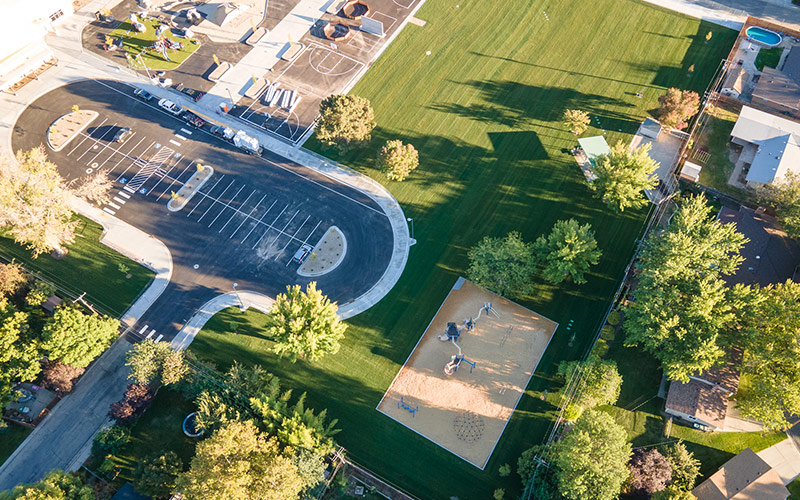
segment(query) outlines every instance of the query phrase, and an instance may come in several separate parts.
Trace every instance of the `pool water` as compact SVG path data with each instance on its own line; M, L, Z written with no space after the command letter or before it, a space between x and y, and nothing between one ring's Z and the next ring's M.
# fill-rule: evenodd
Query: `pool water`
M747 29L746 32L747 36L753 40L769 46L774 46L779 45L782 39L781 35L773 31L760 27L754 26Z

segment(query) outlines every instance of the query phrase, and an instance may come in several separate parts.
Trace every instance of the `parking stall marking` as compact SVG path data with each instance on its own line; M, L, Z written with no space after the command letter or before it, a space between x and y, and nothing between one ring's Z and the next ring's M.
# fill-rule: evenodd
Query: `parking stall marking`
M298 228L295 232L289 239L284 247L282 248L280 253L276 254L275 259L273 259L277 261L279 255L285 251L286 249L296 237L297 234L311 217L311 215L308 215L301 225Z
M90 145L90 147L85 150L80 156L75 159L76 162L81 160L82 157L91 151L98 146L99 141L105 138L109 133L113 131L116 126L115 122L111 127L98 138L94 140L94 143Z
M188 163L180 173L174 178L172 178L172 182L161 192L156 201L160 200L163 195L178 181L187 171L194 161L194 160L189 159ZM162 180L170 178L166 174ZM198 163L201 163L201 160L197 160ZM155 190L155 188L158 184L152 188ZM175 166L177 167L177 163Z
M239 210L236 210L218 232L219 233L221 233L230 222L239 212ZM244 201L243 203L239 206L244 207L249 200L252 196L252 195L256 193L255 189Z
M247 217L243 218L242 222L240 224L236 229L231 235L229 238L231 240L238 231L249 219L257 209L266 197L267 196L265 193L264 195L250 212ZM257 221L256 226L259 222L261 221Z
M257 241L253 246L252 249L256 248L263 238L269 231L273 226L273 225L282 215L286 210L289 206L288 202L287 204L284 208L273 221L273 223L271 224L267 224L268 228L267 229Z
M267 246L273 244L284 234L286 234L285 231L288 226L300 212L298 209L292 216L289 220L280 231L278 229L278 233L271 241ZM260 238L256 245L256 247L261 240ZM266 231L262 237L267 234Z
M207 194L202 192L203 191L198 191L198 194L202 195L201 199L198 202L187 215L188 218L194 211L203 202L208 198L211 198ZM224 177L224 173L216 182L211 188L208 193L210 194Z
M223 204L223 208L220 211L208 226L209 228L213 225L226 209L230 207L232 208L230 204L232 203L241 192L245 186L244 184L233 196L229 201ZM235 214L239 210L233 208Z
M132 160L130 164L118 175L116 181L119 181L132 167L136 166L140 166L145 162L140 158L143 156L153 147L157 144L153 140L150 145L146 148L138 155L135 157L126 157Z
M160 175L158 180L155 185L152 186L145 195L145 197L155 192L156 189L163 181L172 179L172 183L178 180L178 179L183 173L180 174L175 178L170 177L170 173L177 168L184 159L188 160L187 167L192 163L191 159L188 159L185 157L181 157L173 163L171 163L168 169L164 171L162 167L161 171L162 169L164 175ZM166 191L173 184L171 184L160 194L163 195ZM156 200L157 202L161 197L160 195Z
M211 199L213 199L212 203L208 208L198 220L197 222L203 221L202 220L209 211L219 200L229 188L233 185L235 181L231 181L231 182L223 191L220 195L219 197L213 198Z
M67 156L69 156L77 150L77 149L88 139L92 137L90 135L83 132L80 133L85 137L68 153L67 152ZM107 120L108 122L108 118L106 118L96 127L99 127L103 125Z
M317 230L322 223L321 219L314 228L303 241L302 241L300 245L301 247L306 244L307 244L308 241L313 235ZM286 268L292 262L292 258L290 258L287 262L285 266Z
M259 225L277 202L277 200L274 200L272 204L262 216L258 219L257 223L253 226L245 237L241 242L243 245L255 228L259 226Z

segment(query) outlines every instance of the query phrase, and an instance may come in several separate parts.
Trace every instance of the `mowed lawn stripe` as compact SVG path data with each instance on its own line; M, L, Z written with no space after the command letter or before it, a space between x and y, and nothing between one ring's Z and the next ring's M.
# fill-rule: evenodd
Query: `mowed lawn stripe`
M553 376L559 360L579 358L588 347L629 260L649 208L615 215L594 198L568 149L577 144L560 119L566 108L584 109L592 115L592 128L583 136L606 134L607 141L629 140L643 118L657 106L657 98L671 85L702 92L735 39L735 32L632 0L583 0L529 4L510 0L445 2L428 0L417 16L427 21L425 28L409 24L351 92L371 100L378 125L368 148L344 155L325 153L386 185L414 221L417 245L412 247L405 273L390 294L372 309L352 319L340 352L317 363L290 363L276 359L262 333L262 315L229 311L216 316L191 346L195 352L224 368L233 362L262 364L298 391L307 391L309 406L327 410L343 430L337 437L354 459L421 498L490 498L494 488L503 487L509 499L522 490L517 475L501 479L496 469L505 462L513 466L523 449L543 441L557 409L539 396L560 386ZM555 221L572 217L592 224L604 255L584 285L549 285L537 280L536 292L518 302L561 324L484 472L376 412L375 407L458 276L466 274L467 250L485 235L500 236L517 229L529 241L549 231ZM388 138L412 143L420 152L421 166L404 183L389 182L375 167L375 154ZM238 335L231 335L229 321L239 322ZM306 146L323 152L313 138Z

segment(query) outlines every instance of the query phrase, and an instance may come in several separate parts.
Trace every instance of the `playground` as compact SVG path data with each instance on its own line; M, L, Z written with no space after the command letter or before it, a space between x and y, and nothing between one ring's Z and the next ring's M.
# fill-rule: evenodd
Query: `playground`
M513 302L463 279L459 278L378 406L379 411L483 470L489 459L558 325L552 321Z

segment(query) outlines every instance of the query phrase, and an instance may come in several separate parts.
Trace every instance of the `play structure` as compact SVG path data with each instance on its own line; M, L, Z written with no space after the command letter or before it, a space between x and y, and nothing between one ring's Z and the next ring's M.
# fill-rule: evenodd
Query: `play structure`
M346 3L342 9L342 13L343 13L345 17L356 20L360 20L364 16L369 16L370 10L367 4L360 0L351 0Z
M332 22L325 25L323 32L327 39L340 42L349 39L353 35L354 31L347 24L341 23L334 23Z
M452 342L458 350L458 354L451 356L451 360L443 367L443 375L450 376L457 372L462 362L470 365L470 372L471 374L476 366L476 362L469 361L463 353L461 348L458 344L457 341L463 332L469 332L474 330L478 321L483 313L492 314L499 319L500 315L495 311L491 303L484 303L476 318L471 317L464 319L461 326L454 322L448 322L444 334L437 337L440 341L447 342Z
M414 417L415 417L416 412L420 409L418 405L413 407L404 401L404 396L401 396L400 400L398 403L398 408L406 410Z

